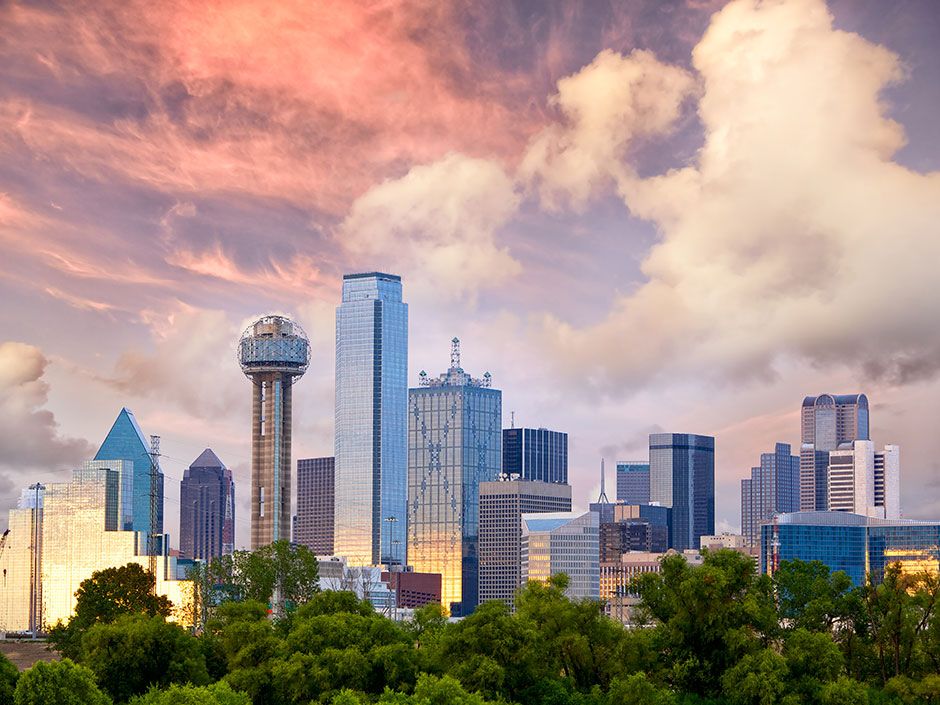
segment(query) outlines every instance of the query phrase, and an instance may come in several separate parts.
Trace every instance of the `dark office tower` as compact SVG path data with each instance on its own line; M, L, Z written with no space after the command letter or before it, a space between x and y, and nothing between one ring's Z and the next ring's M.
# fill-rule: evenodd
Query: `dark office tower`
M616 466L616 473L617 501L632 505L639 504L648 504L650 500L650 463L645 461L619 461Z
M650 501L672 509L672 548L678 551L699 548L700 536L714 534L714 476L715 442L714 437L691 434L660 433L650 435Z
M503 473L510 476L515 475L522 479L535 480L563 484L567 484L568 466L568 440L567 433L549 430L544 428L512 428L503 430Z
M294 525L294 542L306 546L318 556L332 555L334 550L334 457L322 457L321 458L301 459L297 460L297 512Z
M825 394L817 396L808 396L803 399L801 414L800 487L800 511L826 511L828 507L828 474L829 452L837 449L841 443L850 443L856 440L870 440L869 425L869 405L867 397L863 394L838 395Z
M521 586L521 554L522 514L564 512L571 512L571 486L564 484L519 479L515 480L481 482L479 493L479 599L481 603L490 600L500 600L513 607L515 593Z
M777 443L773 453L763 453L760 457L760 466L752 468L751 477L741 480L742 533L748 547L758 547L760 540L760 523L771 520L775 514L795 512L800 510L800 458L791 454L790 444Z
M235 508L233 475L212 450L207 448L185 471L180 486L180 550L183 557L203 560L207 560L226 554L231 554L234 549L234 516Z

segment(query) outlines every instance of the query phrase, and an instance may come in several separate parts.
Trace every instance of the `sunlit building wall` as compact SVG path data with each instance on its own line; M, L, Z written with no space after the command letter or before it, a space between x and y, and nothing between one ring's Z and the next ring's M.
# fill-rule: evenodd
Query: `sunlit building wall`
M34 569L35 551L34 546L41 546L41 522L38 526L39 530L37 537L37 514L40 510L35 507L25 507L21 505L9 511L8 532L0 538L0 613L0 632L5 631L14 632L31 630L31 611L37 608L33 605L41 605L33 594L33 589L41 589L41 583L32 580L32 573Z
M335 481L334 552L354 565L406 564L405 530L407 518L407 393L408 306L402 300L402 286L400 276L374 272L344 275L342 301L336 312L335 414ZM396 529L385 528L394 523Z
M482 379L473 378L460 367L458 340L454 339L450 369L433 381L422 372L420 387L409 390L408 517L407 533L409 562L417 572L438 573L442 576L442 603L455 617L470 614L478 602L479 483L495 480L500 475L502 443L501 422L501 391L491 388L488 372ZM393 524L388 531L397 530Z
M839 448L830 452L827 470L828 478L828 511L841 511L887 519L900 519L899 493L900 451L898 445L889 445L882 451L876 451L872 441L855 441L851 443L840 444Z
M599 540L599 515L595 511L586 513L527 514L522 516L522 547L521 552L522 576L524 581L546 582L553 576L564 572L570 581L565 595L573 599L600 599Z

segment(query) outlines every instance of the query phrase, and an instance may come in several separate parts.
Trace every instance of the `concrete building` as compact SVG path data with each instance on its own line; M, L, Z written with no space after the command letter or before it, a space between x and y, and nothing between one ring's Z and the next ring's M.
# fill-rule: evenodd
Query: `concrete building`
M568 434L543 428L511 428L503 430L503 473L511 477L516 476L522 479L562 484L567 484L568 474Z
M407 518L407 408L408 305L402 302L402 285L400 276L375 272L344 275L341 303L336 312L335 417L335 487L334 550L355 565L406 565L405 529ZM392 523L398 530L389 530Z
M320 458L298 459L297 464L297 512L294 519L293 541L307 547L317 555L334 555L334 511L335 465L333 456Z
M824 394L817 396L808 396L803 399L801 410L800 485L800 511L825 511L828 506L828 454L842 444L862 440L870 440L869 402L865 394L832 395Z
M306 371L309 361L309 345L307 337L300 325L282 316L271 315L259 318L244 331L238 343L238 357L241 368L252 384L251 533L251 548L255 549L279 540L291 540L291 488L292 396L293 385Z
M434 380L422 372L419 387L409 390L408 471L408 498L407 535L409 562L417 572L441 574L443 606L455 617L470 614L478 603L479 485L498 478L502 464L501 391L492 388L489 372L477 380L460 367L459 339L453 338L450 369Z
M800 507L800 457L791 454L790 444L777 443L773 453L763 453L760 457L760 466L751 468L751 477L741 480L741 504L742 532L748 547L755 547L759 544L761 523L768 521L777 513L786 513L798 511Z
M235 487L231 472L211 449L206 448L186 470L180 484L180 553L183 558L206 560L233 553L234 549L235 511Z
M671 547L679 551L698 548L701 535L714 534L715 516L715 486L714 479L715 457L715 441L713 437L693 434L660 433L650 435L650 498L652 502L672 509L672 526Z
M650 465L648 461L619 461L616 465L616 485L617 501L631 505L650 504Z
M522 515L549 512L569 512L571 508L571 489L569 485L532 480L516 479L480 483L479 496L479 602L501 600L513 608L515 594L522 584L521 553L522 525Z
M599 515L593 511L582 514L569 512L548 514L523 514L522 519L522 580L546 582L553 576L563 573L568 576L570 582L565 594L572 599L599 599Z
M900 519L899 479L900 469L900 451L898 445L887 445L882 452L876 452L873 441L857 440L850 443L841 444L838 448L829 452L827 472L828 478L827 498L829 511L842 511L882 519Z

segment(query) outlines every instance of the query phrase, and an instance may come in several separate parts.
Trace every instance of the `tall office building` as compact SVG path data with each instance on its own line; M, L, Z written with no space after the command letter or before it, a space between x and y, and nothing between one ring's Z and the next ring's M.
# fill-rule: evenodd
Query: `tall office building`
M290 540L291 517L292 386L305 372L309 363L309 345L307 337L300 325L282 316L270 315L259 318L244 331L238 343L238 357L241 368L252 383L252 426L251 547L255 549L280 540Z
M650 500L650 463L645 461L619 461L616 466L616 483L617 501L629 504L648 504Z
M441 573L443 605L456 617L471 613L478 602L479 483L497 479L501 469L501 391L492 388L489 372L481 379L473 378L460 367L459 339L452 340L451 364L447 372L432 380L422 371L419 387L409 390L408 469L408 557L416 572Z
M543 428L511 428L503 430L503 474L529 480L566 484L568 476L568 434Z
M800 507L802 511L826 511L828 504L828 453L844 443L850 443L856 440L870 440L868 398L863 394L838 395L824 394L817 396L808 396L803 399L801 411L800 487Z
M348 560L350 565L404 565L406 561L405 533L407 514L407 385L408 307L402 300L401 278L394 275L372 272L343 276L342 302L336 312L335 423L335 511L334 552Z
M798 511L800 507L800 458L791 454L790 444L776 443L774 453L763 453L760 457L760 466L752 468L750 478L741 479L741 502L742 532L748 547L755 547L759 544L761 522L769 521L776 513L786 513Z
M95 456L95 461L113 461L122 460L128 463L130 475L122 474L122 481L126 489L130 489L131 497L123 496L124 507L129 510L122 513L122 524L118 529L138 531L145 535L152 533L159 535L163 533L163 515L164 477L158 462L155 475L155 488L157 505L156 526L151 528L151 458L149 445L144 436L133 413L125 407L121 410Z
M235 511L235 489L232 473L211 449L206 448L185 471L180 484L180 554L186 558L206 560L233 553L234 549Z
M318 556L334 555L334 476L335 465L333 457L321 457L297 460L297 510L294 527L294 542L306 546Z
M602 563L619 561L622 553L631 551L664 552L668 550L670 541L671 510L667 507L646 504L632 505L619 502L610 506L609 520L600 519L600 558Z
M828 510L847 512L870 517L892 520L900 518L899 482L900 464L900 451L898 445L887 445L882 452L876 452L873 441L857 440L851 443L844 443L829 453L828 478Z
M715 442L713 437L693 434L660 433L650 435L650 501L672 509L672 547L678 551L698 548L700 536L714 534L715 510L714 481Z
M569 485L535 480L515 479L509 480L481 482L479 492L479 601L500 600L513 607L515 594L522 584L521 569L521 515L545 512L571 512L571 489Z
M549 578L560 573L565 573L570 581L565 595L573 599L599 599L600 582L599 553L599 516L595 511L583 514L573 513L543 514L523 514L522 519L522 577L524 581L548 582Z

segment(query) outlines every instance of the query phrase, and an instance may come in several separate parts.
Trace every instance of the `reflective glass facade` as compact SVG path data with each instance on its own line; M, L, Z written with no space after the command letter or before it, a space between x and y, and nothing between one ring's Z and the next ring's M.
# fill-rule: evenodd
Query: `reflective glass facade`
M650 434L650 501L672 509L672 528L671 547L679 551L699 548L700 536L714 534L715 511L714 504L714 473L715 443L713 437L691 434L663 434Z
M206 449L186 470L180 486L180 552L183 558L207 560L233 552L235 516L234 485L231 472L211 449Z
M402 300L401 277L379 273L344 275L342 301L336 312L335 488L334 550L337 555L346 557L351 565L406 564L407 481L407 373L408 307Z
M566 484L568 476L568 438L567 433L549 430L544 428L535 429L529 428L512 428L503 430L503 472L508 475L517 475L520 479Z
M545 582L553 575L564 573L569 577L569 586L565 593L569 598L600 600L599 528L598 514L593 511L584 514L532 515L522 515L522 580Z
M770 520L776 513L789 513L798 511L800 507L800 457L791 454L790 444L776 443L774 453L763 453L760 457L760 466L751 469L751 477L741 481L741 499L742 533L748 546L758 546L761 522Z
M473 379L460 368L459 361L446 374L424 386L409 390L408 557L417 572L442 574L442 605L455 616L470 614L478 603L478 579L479 487L481 482L496 480L502 468L501 391L487 387L490 381Z
M334 555L334 491L335 465L333 457L300 459L297 462L297 513L295 517L293 541L305 545L318 556Z
M617 501L629 504L648 504L650 500L650 464L645 461L619 461L616 466L616 483Z

